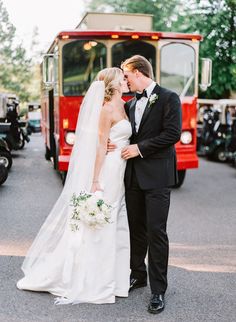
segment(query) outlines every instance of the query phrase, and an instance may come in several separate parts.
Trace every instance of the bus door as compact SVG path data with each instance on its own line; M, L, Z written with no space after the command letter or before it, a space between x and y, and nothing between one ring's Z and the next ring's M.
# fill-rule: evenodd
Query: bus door
M57 168L56 153L56 147L54 133L55 128L54 123L54 90L52 89L51 88L48 92L48 100L49 98L48 105L49 106L48 110L49 116L48 114L49 124L49 135L50 153L51 157L53 157L53 162L55 170Z

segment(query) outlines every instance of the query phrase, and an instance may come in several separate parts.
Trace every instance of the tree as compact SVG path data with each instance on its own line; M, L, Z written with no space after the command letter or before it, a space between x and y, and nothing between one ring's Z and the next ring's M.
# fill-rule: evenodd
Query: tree
M0 87L4 87L5 83L5 81L8 77L8 72L7 72L9 61L9 57L11 54L11 47L15 32L15 28L9 21L8 14L3 5L2 1L0 0L0 68Z
M206 93L201 93L201 96L211 98L228 98L232 92L236 90L236 0L197 0L188 4L188 13L187 18L191 23L186 23L186 13L180 18L184 21L182 31L191 32L197 32L203 35L204 39L201 45L200 54L201 57L208 57L212 59L213 63L213 73L212 86L208 89Z
M29 85L27 88L30 94L30 100L34 101L38 101L40 98L40 91L41 77L40 64L43 54L42 50L40 46L38 38L39 34L37 25L35 26L32 33L32 37L30 49L32 65L31 71L32 75Z
M236 0L172 0L168 1L152 0L134 1L136 0L118 0L114 3L113 0L87 0L87 9L92 10L110 12L119 12L140 13L153 14L154 26L154 30L199 33L203 35L204 39L200 47L200 57L208 57L212 59L213 63L213 73L212 86L204 93L200 93L201 97L218 98L228 98L232 92L236 90Z
M25 101L29 99L29 93L27 89L27 85L31 78L31 60L26 58L26 51L21 44L17 43L15 35L16 30L9 20L8 14L3 4L2 0L0 0L0 86L1 90L9 91L13 92L18 95L21 100Z
M111 0L87 0L87 9L92 11L105 12L122 12L135 13L152 14L154 18L153 17L154 27L153 25L154 30L163 31L170 31L172 24L177 18L177 14L179 6L180 1L176 0L163 1L155 0L141 0L143 1L135 0L119 0L115 1Z

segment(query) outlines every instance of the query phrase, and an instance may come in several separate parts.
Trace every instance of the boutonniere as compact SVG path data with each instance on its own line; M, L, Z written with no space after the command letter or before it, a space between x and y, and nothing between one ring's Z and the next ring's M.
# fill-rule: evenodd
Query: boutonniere
M157 94L153 94L149 97L149 101L148 108L152 106L151 105L155 103L158 98L158 95Z

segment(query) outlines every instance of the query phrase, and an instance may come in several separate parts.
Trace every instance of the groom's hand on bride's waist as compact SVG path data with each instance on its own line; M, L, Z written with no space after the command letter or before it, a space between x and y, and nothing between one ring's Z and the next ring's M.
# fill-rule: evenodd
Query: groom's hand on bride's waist
M133 145L126 146L126 147L122 149L121 153L121 157L126 160L128 160L128 159L136 157L140 155L142 157L138 148L138 145L136 144L131 144Z

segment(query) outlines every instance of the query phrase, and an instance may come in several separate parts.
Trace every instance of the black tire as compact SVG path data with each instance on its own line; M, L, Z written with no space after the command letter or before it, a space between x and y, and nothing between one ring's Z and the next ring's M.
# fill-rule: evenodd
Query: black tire
M18 144L18 149L20 149L20 150L24 148L25 144L25 140L22 138L21 138Z
M66 180L67 172L68 171L63 171L61 172L60 173L63 186L64 185Z
M220 162L224 163L228 160L227 159L225 151L225 148L223 147L219 147L214 151L213 158L214 160Z
M0 164L3 164L6 168L7 166L7 168L9 171L12 166L12 157L10 152L6 151L0 151Z
M7 138L4 138L5 142L6 142L8 147L10 151L13 150L13 145L9 139L10 138L5 137Z
M8 170L4 165L0 164L0 185L1 185L7 180L8 174Z
M178 170L178 180L179 178L178 183L173 187L176 188L180 188L182 186L185 179L186 174L186 170Z
M55 148L53 154L53 166L55 170L58 170L58 157L59 155L58 144L57 147L55 143Z
M45 158L47 161L51 161L50 160L51 155L50 150L47 146L46 144L45 147Z

